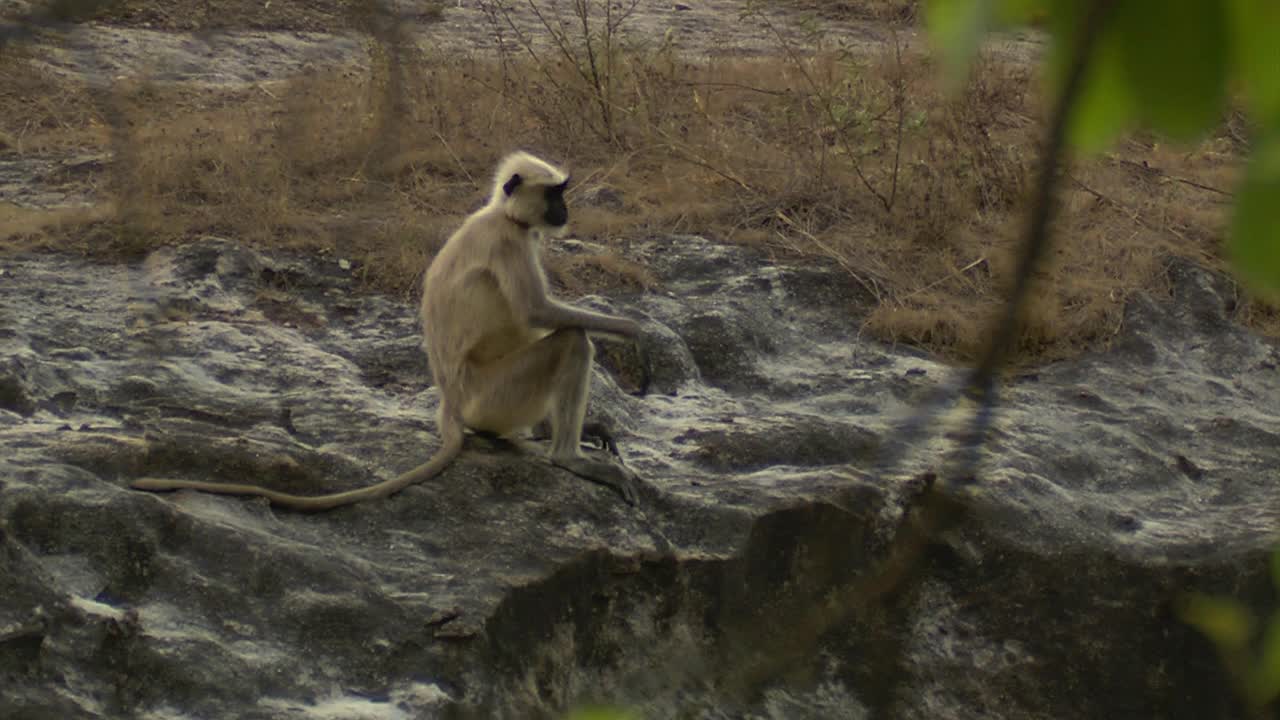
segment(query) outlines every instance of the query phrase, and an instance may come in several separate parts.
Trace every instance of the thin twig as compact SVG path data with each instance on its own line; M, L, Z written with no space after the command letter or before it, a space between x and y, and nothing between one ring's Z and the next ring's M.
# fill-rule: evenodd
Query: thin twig
M563 86L549 71L545 62L535 49L529 36L516 25L512 16L512 10L501 0L495 0L492 6L494 17L500 16L501 20L506 23L511 30L515 39L520 46L528 55L540 72L557 91L566 92ZM556 37L539 13L539 18L552 34L553 38Z
M1166 179L1227 197L1233 197L1233 193L1183 177L1174 175L1160 168L1149 165L1145 163L1140 163L1121 158L1112 158L1113 162L1133 167L1146 173L1154 174Z
M754 188L740 178L727 171L716 166L678 145L668 133L660 128L655 128L662 137L667 140L666 148L678 154L682 160L706 169L719 176L736 184L743 189L754 194Z
M438 130L434 133L462 172L475 188L480 188L480 185L469 172L458 156L454 151L444 136Z
M1049 243L1049 225L1068 123L1080 93L1096 39L1114 0L1094 0L1086 15L1073 52L1066 80L1052 113L1031 212L1015 276L1015 285L992 332L992 339L976 367L963 382L950 382L938 388L894 433L894 449L885 453L876 468L882 474L892 473L903 452L918 444L929 425L961 396L978 400L978 409L965 431L957 460L950 465L948 474L925 492L913 511L917 521L906 525L893 540L888 559L860 584L863 591L854 598L860 603L868 603L895 591L928 546L926 540L954 526L964 516L964 506L939 485L972 479L994 415L997 375L1020 328L1021 311L1027 300L1037 266Z
M582 37L588 66L583 73L594 92L595 100L600 109L605 132L608 140L612 142L614 138L611 107L608 101L610 76L607 71L602 71L598 64L595 43L592 39L589 19L590 9L589 0L577 0L576 7L581 26ZM608 43L609 34L606 33L605 43Z
M1047 243L1048 225L1066 128L1105 13L1113 0L1096 0L1085 16L1066 81L1053 113L1034 205L1023 248L1018 277L987 354L966 382L950 382L935 390L895 436L896 446L907 445L966 388L979 388L980 406L970 426L964 449L963 470L970 470L992 420L996 373L1005 357L1008 344L1018 329L1019 310L1027 298L1030 279ZM785 646L746 665L740 672L743 687L753 687L789 660L787 647L813 647L828 629L891 595L905 583L936 535L957 523L965 515L965 503L941 487L946 479L928 477L917 501L888 548L886 559L874 569L840 588L814 605L803 621L789 625Z
M1132 221L1153 232L1160 232L1161 230L1145 220L1139 212L1131 207L1115 199L1096 190L1085 183L1073 174L1068 173L1067 176L1074 186L1091 195L1101 203L1111 206L1129 216Z
M895 71L897 75L894 79L893 85L894 95L894 104L898 110L895 145L895 150L888 207L891 208L895 201L898 185L906 106L904 70L902 59L901 43L898 35L895 30L893 34L895 53Z
M962 267L954 270L952 273L940 278L901 297L900 300L906 300L916 295L931 289L954 277L961 277L966 272L982 263L987 261L987 257L984 255Z
M765 27L778 41L788 59L802 76L821 104L832 127L837 128L841 126L837 114L829 96L822 92L817 82L808 70L793 43L788 40L765 13L756 8L750 11L763 23ZM892 202L873 185L863 172L858 155L849 144L848 132L838 132L837 136L856 175L865 188L878 200L888 213L892 208Z
M752 86L740 83L730 82L692 81L684 81L680 83L687 87L719 87L740 89L762 94L777 96L788 96L793 93L788 90L771 90Z
M774 214L792 229L804 236L825 253L829 257L834 259L840 266L872 295L878 303L883 302L883 293L874 279L869 281L863 278L861 274L854 269L841 253L835 251L815 235L803 228L783 211L780 209Z
M1006 304L1005 310L996 326L990 343L970 379L970 389L983 396L992 391L995 378L1021 327L1020 315L1031 289L1036 269L1048 246L1049 236L1048 228L1054 205L1054 197L1068 124L1083 82L1095 42L1104 19L1114 0L1095 0L1085 16L1066 81L1052 115L1039 176L1035 188L1034 200L1021 255L1015 271L1015 284Z

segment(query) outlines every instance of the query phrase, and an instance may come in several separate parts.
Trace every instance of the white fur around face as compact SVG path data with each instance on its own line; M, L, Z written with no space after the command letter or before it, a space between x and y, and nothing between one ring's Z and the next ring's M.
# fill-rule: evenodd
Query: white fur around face
M524 151L516 151L508 155L501 161L495 174L490 203L501 202L506 197L502 187L513 175L520 174L524 184L543 186L555 186L568 180L568 174L550 163Z
M489 206L493 208L501 208L504 214L512 220L531 227L538 226L541 234L560 235L566 228L550 228L543 226L542 218L546 209L544 195L545 188L561 184L568 179L568 174L561 169L527 152L517 151L506 156L499 165L494 177ZM521 176L521 183L509 198L504 191L504 185L515 175Z

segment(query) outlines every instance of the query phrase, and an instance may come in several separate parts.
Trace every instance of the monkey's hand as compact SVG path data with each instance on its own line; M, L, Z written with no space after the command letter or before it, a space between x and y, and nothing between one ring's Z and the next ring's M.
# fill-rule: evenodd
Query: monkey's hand
M640 323L625 317L610 317L608 326L599 328L587 328L591 337L620 342L627 342L632 341L639 337L642 331Z
M633 506L638 504L637 486L639 479L635 473L624 466L611 462L595 460L583 457L571 457L567 458L552 458L551 463L589 481L609 487L618 492L627 504Z
M639 336L642 330L640 323L629 318L619 317L617 334L628 339L633 339Z

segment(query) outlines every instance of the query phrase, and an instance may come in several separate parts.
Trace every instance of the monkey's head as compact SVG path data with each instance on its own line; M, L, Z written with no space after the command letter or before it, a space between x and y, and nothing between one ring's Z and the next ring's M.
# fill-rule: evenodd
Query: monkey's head
M554 235L563 233L568 220L568 211L564 196L569 180L568 173L528 153L516 152L507 156L500 165L496 177L490 204L500 207L508 218L521 226Z

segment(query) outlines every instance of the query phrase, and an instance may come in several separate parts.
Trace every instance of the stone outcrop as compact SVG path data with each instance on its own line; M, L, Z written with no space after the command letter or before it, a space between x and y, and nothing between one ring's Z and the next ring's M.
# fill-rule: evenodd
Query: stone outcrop
M899 591L866 604L831 602L876 567L947 441L921 442L891 475L874 473L877 452L919 400L954 372L910 349L885 347L858 334L868 300L858 284L835 267L772 265L748 250L677 236L632 245L633 258L655 272L660 290L583 301L645 318L650 394L633 396L628 352L602 349L590 413L613 426L626 459L645 479L639 507L502 444L471 438L464 456L440 477L384 500L312 516L275 510L263 502L190 493L146 494L125 488L140 475L251 481L308 493L359 486L414 466L435 449L434 395L410 304L363 292L338 259L265 255L216 237L158 251L136 265L95 265L67 256L37 255L0 260L0 716L18 718L523 718L556 717L577 701L626 702L651 718L1006 718L1231 717L1237 711L1211 648L1170 609L1180 593L1194 589L1237 596L1268 612L1274 606L1266 568L1280 518L1280 349L1233 323L1230 282L1186 264L1170 266L1171 299L1135 298L1109 350L1022 374L1008 385L960 526L933 541Z

